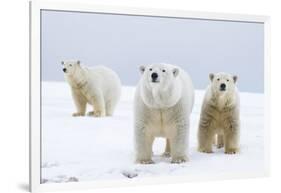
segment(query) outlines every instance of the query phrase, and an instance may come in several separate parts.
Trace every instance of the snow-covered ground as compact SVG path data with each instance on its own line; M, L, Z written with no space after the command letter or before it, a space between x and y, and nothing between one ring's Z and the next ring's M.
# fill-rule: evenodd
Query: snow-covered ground
M164 151L165 141L159 138L155 142L153 148L154 153L153 160L157 163L150 165L146 165L134 164L133 141L133 105L134 87L123 87L121 100L117 108L113 117L98 118L90 117L72 117L71 115L75 110L71 96L69 86L63 82L42 82L42 183L95 180L137 178L160 176L189 175L194 175L215 174L263 172L265 163L264 152L264 95L253 93L241 93L241 152L236 155L227 155L223 153L223 149L218 149L214 148L214 154L208 154L200 153L196 151L197 142L196 137L200 110L204 92L197 89L195 99L195 105L191 117L190 140L189 156L190 161L183 164L170 164L170 159L161 157L161 153Z

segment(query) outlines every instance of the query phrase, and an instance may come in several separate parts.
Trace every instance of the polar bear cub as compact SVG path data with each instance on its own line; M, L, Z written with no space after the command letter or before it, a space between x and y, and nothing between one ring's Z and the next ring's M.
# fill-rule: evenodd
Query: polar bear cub
M180 163L188 160L187 154L189 129L189 118L193 107L194 99L194 91L192 82L189 76L185 71L178 67L170 64L152 64L150 65L140 66L140 69L142 76L137 86L135 94L134 105L134 124L136 163L147 164L153 163L152 158L152 148L153 142L156 137L162 137L166 138L166 149L164 155L171 155L172 159L172 163Z
M88 112L88 115L92 115L96 117L108 116L112 116L116 106L119 101L121 93L121 82L118 76L115 72L108 68L103 66L97 66L92 68L84 67L80 64L80 61L62 61L64 75L66 80L69 84L71 88L72 94L73 99L77 110L77 112L73 113L73 116L84 116L86 111L86 107L87 103L93 106L93 111Z
M210 74L209 77L211 82L206 91L205 96L202 107L201 112L198 134L198 141L199 145L198 150L202 152L208 153L212 153L212 144L215 140L218 148L225 147L225 154L236 154L239 150L239 133L240 129L239 106L239 95L238 90L236 86L237 78L239 77L224 73L218 73L216 74Z

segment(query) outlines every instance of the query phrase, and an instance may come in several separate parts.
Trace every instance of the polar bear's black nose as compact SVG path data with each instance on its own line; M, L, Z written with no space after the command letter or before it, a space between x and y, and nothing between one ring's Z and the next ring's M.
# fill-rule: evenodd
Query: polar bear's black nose
M158 78L158 74L154 72L154 73L151 74L151 78L154 80L156 80Z
M220 90L225 90L226 88L226 84L222 83L220 86Z
M66 68L63 68L63 72L66 72Z

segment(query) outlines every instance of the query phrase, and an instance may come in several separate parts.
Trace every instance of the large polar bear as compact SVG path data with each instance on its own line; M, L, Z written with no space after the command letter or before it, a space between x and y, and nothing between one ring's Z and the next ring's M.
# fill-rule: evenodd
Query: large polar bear
M237 82L237 77L226 73L218 73L216 74L210 74L209 76L211 83L207 88L201 111L200 121L199 125L198 136L198 150L202 152L208 153L212 153L212 144L215 140L218 148L225 146L225 154L236 154L239 150L239 132L240 128L239 107L239 95L238 90L235 83Z
M110 69L103 66L97 66L92 68L84 67L80 66L80 61L62 61L64 75L66 80L69 84L71 88L72 94L73 99L77 109L77 112L73 113L73 116L85 116L86 107L87 103L93 106L93 111L88 112L88 115L92 115L96 117L108 116L112 115L118 102L120 98L121 92L121 82L118 76L115 72Z
M189 131L189 118L193 107L194 99L194 91L191 79L185 71L173 65L167 64L150 64L152 65L141 66L140 69L142 76L137 86L135 95L134 118L136 163L147 164L153 163L152 158L152 145L155 137L162 137L166 138L166 149L164 155L171 155L172 159L172 163L180 163L188 160L187 154Z

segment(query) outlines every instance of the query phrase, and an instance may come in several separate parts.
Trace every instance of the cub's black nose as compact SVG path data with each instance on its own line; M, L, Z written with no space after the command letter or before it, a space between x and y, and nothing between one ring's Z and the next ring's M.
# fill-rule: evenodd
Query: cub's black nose
M66 72L66 68L61 69L64 71L62 72Z
M154 72L154 73L151 74L151 78L154 80L156 80L158 78L158 74Z
M222 83L220 86L220 90L225 90L226 88L226 84Z

